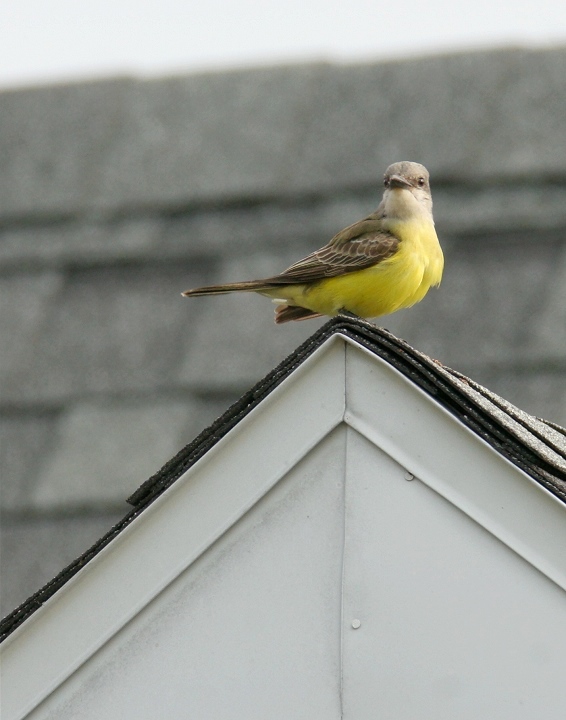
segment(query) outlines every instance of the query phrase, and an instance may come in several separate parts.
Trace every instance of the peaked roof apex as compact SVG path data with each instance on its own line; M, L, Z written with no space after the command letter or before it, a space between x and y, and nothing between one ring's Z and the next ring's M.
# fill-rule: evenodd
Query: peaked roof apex
M0 641L6 638L118 535L159 496L204 455L320 347L333 336L340 336L383 360L421 389L510 462L522 470L562 502L566 504L566 430L554 424L531 416L475 382L418 351L386 330L365 321L337 316L330 320L301 345L271 372L247 392L220 417L141 486L128 500L133 509L102 538L0 623Z

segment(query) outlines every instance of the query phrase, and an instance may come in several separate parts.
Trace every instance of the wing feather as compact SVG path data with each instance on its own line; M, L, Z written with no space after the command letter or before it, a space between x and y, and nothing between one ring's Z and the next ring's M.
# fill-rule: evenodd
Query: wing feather
M280 275L266 279L266 283L285 284L312 282L367 268L372 266L392 256L398 249L400 240L382 228L380 218L371 217L356 223L341 231L325 246L292 265Z
M279 275L258 280L202 287L189 290L182 294L189 296L197 296L242 291L261 291L270 290L279 286L314 282L367 268L383 261L395 254L399 246L400 240L382 228L382 215L379 208L372 215L346 228L333 237L327 245L295 263Z

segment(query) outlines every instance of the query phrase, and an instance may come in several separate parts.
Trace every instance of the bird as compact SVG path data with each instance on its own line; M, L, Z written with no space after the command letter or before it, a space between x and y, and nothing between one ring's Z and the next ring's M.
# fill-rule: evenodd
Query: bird
M383 198L376 211L339 232L323 247L295 263L278 275L262 279L193 288L182 293L186 298L237 292L254 292L272 299L278 305L275 309L275 324L326 316L344 315L363 319L380 317L411 306L422 300L430 288L440 285L445 260L434 226L429 174L423 164L402 160L390 165L385 172Z

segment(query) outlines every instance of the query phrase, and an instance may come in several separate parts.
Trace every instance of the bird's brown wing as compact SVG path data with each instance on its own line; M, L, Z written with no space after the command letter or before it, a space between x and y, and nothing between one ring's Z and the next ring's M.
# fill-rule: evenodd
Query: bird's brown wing
M230 292L251 291L260 292L273 289L279 286L314 282L370 267L392 256L397 251L400 240L383 229L378 209L374 214L340 231L327 245L295 263L279 275L257 280L201 287L185 291L184 296L196 296L222 294Z
M336 235L327 245L295 263L278 276L266 279L266 283L285 284L313 282L370 267L392 256L397 251L400 240L382 229L379 221L370 217L346 228Z

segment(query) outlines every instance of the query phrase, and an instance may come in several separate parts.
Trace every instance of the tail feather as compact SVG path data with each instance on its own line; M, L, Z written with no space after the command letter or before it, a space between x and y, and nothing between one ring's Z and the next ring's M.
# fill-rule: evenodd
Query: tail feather
M233 292L260 291L268 288L267 287L264 281L246 281L220 285L205 286L187 290L182 293L183 296L192 297L224 294Z
M225 294L235 292L260 292L268 290L273 291L277 286L265 280L257 280L217 285L205 286L187 290L181 294L187 297L193 297ZM275 308L275 323L280 324L288 322L308 319L312 318L321 317L321 314L300 306L284 304L284 301Z
M280 324L291 321L305 320L322 316L318 313L303 307L291 305L280 305L276 307L275 314L275 323Z

